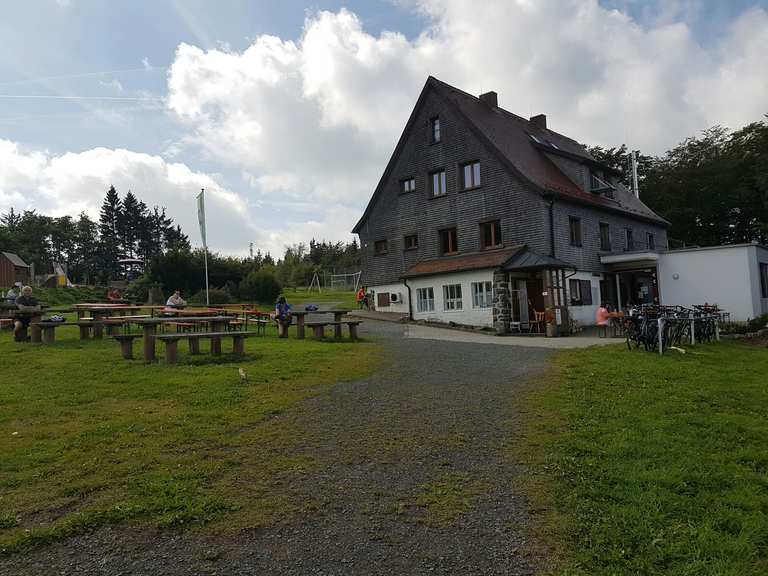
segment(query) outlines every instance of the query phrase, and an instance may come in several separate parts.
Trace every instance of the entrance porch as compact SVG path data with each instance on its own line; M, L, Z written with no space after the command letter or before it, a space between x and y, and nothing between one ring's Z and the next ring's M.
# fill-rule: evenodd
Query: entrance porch
M601 256L601 262L607 269L600 283L600 290L603 303L611 305L614 310L622 310L635 305L660 303L658 279L658 264L659 254L654 252L640 252Z
M517 254L494 273L494 303L493 310L494 328L498 334L516 333L529 333L550 336L566 335L570 333L570 322L566 286L566 270L576 270L573 266L551 257L538 254L530 250L526 249Z

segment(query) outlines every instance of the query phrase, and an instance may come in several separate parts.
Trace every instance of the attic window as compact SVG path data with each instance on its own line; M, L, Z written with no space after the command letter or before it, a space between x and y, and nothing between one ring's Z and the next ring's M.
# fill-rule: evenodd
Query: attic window
M590 184L591 192L597 194L603 194L607 197L613 199L614 197L614 192L615 188L610 184L598 177L594 172L590 174Z
M559 147L554 143L550 141L548 141L548 144L552 147L556 149L559 149Z
M541 143L541 142L537 137L532 134L528 133L530 134L528 134L531 139L532 140L536 143L542 144Z

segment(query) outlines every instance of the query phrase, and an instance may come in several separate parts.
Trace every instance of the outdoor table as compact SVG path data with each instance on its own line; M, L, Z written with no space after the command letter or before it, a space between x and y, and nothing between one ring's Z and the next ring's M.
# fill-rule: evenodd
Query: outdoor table
M82 318L85 313L89 313L95 320L98 317L108 317L115 313L119 315L124 315L131 312L136 312L140 310L142 306L134 305L112 304L86 303L81 304L75 304L71 306L77 313L78 319Z
M197 309L164 307L161 312L165 315L172 315L175 317L183 317L216 316L235 314L236 315L238 313L219 309L213 309L209 308Z
M176 317L167 317L165 318L156 317L145 319L136 319L135 323L142 327L144 343L143 345L144 361L151 362L156 359L155 342L155 338L157 331L157 326L160 324L178 321ZM233 319L229 316L192 316L185 317L185 321L194 322L210 322L212 332L224 332L228 323ZM220 353L221 346L221 342L220 338L211 338L211 349L212 353Z
M305 339L305 319L306 315L312 313L308 311L291 311L291 315L296 318L297 335L297 339Z

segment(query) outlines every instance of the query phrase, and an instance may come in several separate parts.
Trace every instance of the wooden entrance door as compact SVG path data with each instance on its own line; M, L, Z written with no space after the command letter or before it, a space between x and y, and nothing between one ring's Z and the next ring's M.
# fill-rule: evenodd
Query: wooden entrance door
M526 288L528 300L529 318L533 319L535 317L533 313L534 311L543 312L545 308L543 292L544 290L544 284L541 278L530 278L526 280Z

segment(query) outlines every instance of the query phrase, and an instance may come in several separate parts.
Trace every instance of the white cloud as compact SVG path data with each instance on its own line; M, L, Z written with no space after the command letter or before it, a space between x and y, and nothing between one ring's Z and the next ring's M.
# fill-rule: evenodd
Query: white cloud
M46 211L74 213L83 208L95 212L110 182L123 192L130 188L149 203L165 204L193 239L197 236L193 197L201 185L212 191L212 218L220 212L221 237L210 236L216 249L243 253L250 240L263 250L281 252L283 245L310 238L347 239L380 177L426 77L431 74L474 94L496 89L502 106L523 116L545 113L552 128L588 144L615 145L624 143L657 154L716 122L735 128L763 117L768 103L768 12L755 7L736 19L722 37L703 47L689 29L700 12L700 0L650 3L638 22L619 10L604 9L596 0L504 0L473 3L469 11L465 0L401 0L426 16L425 30L412 40L392 31L372 36L351 11L310 13L300 39L258 35L247 49L238 52L210 37L208 27L178 1L173 4L201 45L179 44L167 77L167 109L187 132L164 143L164 157L100 148L56 157L44 152L21 152L13 142L0 140L0 209L25 204ZM239 178L245 191L236 194L219 183L226 179L187 168L198 153L200 164ZM147 58L141 61L145 69L154 69ZM170 162L183 156L187 165Z
M413 41L397 33L368 34L357 16L346 10L311 14L298 41L262 35L243 52L179 45L168 79L168 106L191 130L186 145L196 142L207 158L241 171L257 206L290 210L301 204L305 211L284 224L284 230L301 221L304 240L312 234L332 238L346 237L377 183L426 77L431 74L470 92L497 90L502 106L521 115L548 114L550 127L589 144L614 145L624 143L657 154L718 121L734 128L760 118L768 101L768 74L763 59L768 50L768 14L757 7L736 22L718 46L704 48L695 41L687 22L696 16L698 1L680 0L639 24L621 11L604 9L595 0L474 2L470 11L463 0L424 0L414 4L427 18L430 26Z
M155 205L167 207L167 212L188 234L193 244L199 244L195 198L201 188L206 188L206 209L211 250L246 254L250 240L269 246L269 237L255 229L246 201L235 193L222 186L209 175L194 171L184 164L167 162L160 157L118 149L97 148L78 153L68 153L58 156L39 151L24 151L14 142L0 139L0 211L32 209L54 216L69 214L75 215L82 211L97 219L105 191L113 184L122 196L130 190L151 207ZM273 250L283 244L277 243L270 246Z

